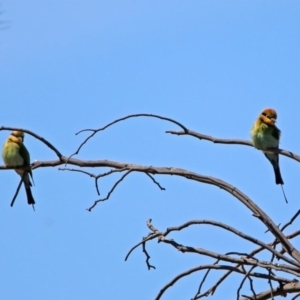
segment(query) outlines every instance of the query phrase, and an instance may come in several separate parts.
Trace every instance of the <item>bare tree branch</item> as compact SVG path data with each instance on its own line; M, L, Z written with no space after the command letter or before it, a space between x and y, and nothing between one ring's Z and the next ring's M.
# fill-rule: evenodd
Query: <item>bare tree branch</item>
M218 270L230 270L231 272L240 273L238 274L246 275L241 269L236 267L225 265L217 265L211 264L213 265L203 265L193 268L181 273L175 277L168 283L162 288L156 297L155 300L159 300L164 293L165 293L167 289L176 283L176 282L184 277L196 272L203 270L209 269ZM258 278L265 279L269 279L270 277L271 276L265 274L259 273L255 272L257 273L252 273L251 276ZM286 280L286 279L271 275L272 280L279 282ZM285 282L293 283L290 279ZM208 296L209 294L201 296Z
M179 231L190 226L195 225L199 225L206 224L216 226L222 228L235 234L246 240L247 240L255 244L260 246L265 249L268 250L278 258L280 258L293 265L299 268L299 264L293 260L283 256L278 252L270 246L266 244L261 241L243 233L232 227L226 224L219 222L211 220L192 220L180 225L180 226L167 228L166 232L162 236L167 236L170 232L175 231Z
M142 244L142 248L143 252L146 256L146 263L149 271L151 268L156 269L155 266L154 266L149 263L150 257L150 256L147 251L146 248L146 244L145 240Z
M13 127L1 126L0 129L0 131L6 130L13 131L21 131L30 135L39 140L43 143L53 151L54 151L56 155L57 155L60 160L63 156L56 147L55 147L48 141L42 137L31 131L26 129L19 128Z
M276 264L265 261L257 260L253 259L249 259L245 257L235 258L231 256L225 255L211 251L205 249L182 245L173 240L164 238L163 233L158 237L159 242L163 242L172 246L181 252L186 253L194 253L210 257L232 263L245 265L256 266L273 269L278 271L282 271L296 276L300 276L300 268L284 264Z
M144 173L149 177L150 177L155 184L162 190L165 190L165 188L160 185L154 178L153 176L147 173Z
M280 285L280 286L271 290L268 290L260 293L255 296L257 297L251 296L247 296L243 295L243 298L238 299L240 300L245 300L249 299L254 300L266 300L271 299L271 297L281 296L285 297L288 293L289 294L297 292L299 293L300 291L300 282L295 281L293 282L289 282L283 286ZM271 279L274 280L274 278Z
M139 113L141 114L134 114L130 115L117 119L102 127L98 129L85 129L78 132L75 134L77 135L83 132L92 132L80 145L76 151L70 156L70 158L78 154L83 145L87 143L88 140L94 136L97 132L102 131L113 125L117 123L125 120L130 118L143 117L148 117L157 118L163 120L168 121L177 125L183 129L183 130L187 130L186 127L177 121L173 119L165 117L159 115L151 114Z
M281 231L283 231L294 222L299 215L300 213L300 208L291 219L281 228Z
M205 292L201 294L201 289L204 282L205 278L201 281L198 291L197 295L195 296L193 300L199 299L202 298L202 297L210 294L213 295L216 290L221 284L232 272L230 270L223 275L220 278L214 285ZM293 233L286 236L287 239L291 239L295 237L300 235L300 230L298 230ZM263 247L259 247L250 253L251 257L252 256L264 250L264 248ZM267 245L271 246L275 243L274 242L270 243ZM207 270L207 272L206 277L210 271L211 270ZM215 264L217 264L219 261L220 260L216 260ZM238 264L235 266L238 267L242 265ZM280 241L276 240L276 244L280 243L278 242Z
M106 197L95 201L93 205L86 209L89 211L90 211L98 204L96 203L102 202L108 200L110 196L115 189L118 185L121 181L122 182L125 177L132 172L132 170L128 170L125 174L124 173L118 181L116 181L116 182L108 193Z
M146 243L154 239L171 246L182 253L193 253L216 259L215 263L196 267L179 274L163 287L155 299L159 300L166 290L182 278L198 271L206 270L194 299L199 299L205 296L212 295L224 280L232 273L240 274L242 278L236 292L237 299L241 300L250 299L263 300L294 293L298 293L293 299L300 296L300 283L294 279L290 279L291 275L300 277L300 252L295 248L290 240L300 235L300 230L286 236L282 232L297 219L300 214L300 210L280 229L266 213L251 199L236 187L218 178L203 175L183 169L174 167L162 167L148 166L104 160L82 160L73 158L89 140L97 133L106 129L115 124L131 118L142 117L150 117L170 122L180 127L181 131L170 130L165 132L176 135L188 135L199 139L221 144L253 146L251 142L238 139L221 139L206 135L190 130L176 120L153 114L133 114L115 120L98 129L85 129L76 133L89 132L89 136L80 144L76 151L69 157L62 155L49 141L29 130L11 127L0 126L0 130L20 130L39 140L52 150L59 160L47 161L36 161L29 167L20 167L20 169L35 169L43 167L54 167L66 164L83 168L110 168L110 170L97 175L83 169L61 168L59 170L75 172L94 178L96 191L100 195L98 180L116 173L122 173L107 193L106 197L97 200L86 210L90 211L100 202L108 200L117 187L130 173L137 172L144 174L161 190L165 190L156 179L155 175L167 175L176 176L201 183L212 185L221 189L230 194L249 209L255 218L261 221L274 237L274 242L266 243L242 232L224 223L210 220L192 220L176 227L169 227L163 233L155 227L149 219L147 223L150 233L137 244L131 248L125 258L125 261L136 247L142 246L142 250L146 257L146 263L148 270L155 267L150 264L150 256L146 248ZM175 231L182 231L193 225L205 225L216 226L234 234L238 237L259 246L259 247L248 254L237 249L225 254L215 252L205 249L191 246L183 245L172 239L168 238L169 234ZM213 286L203 293L200 292L211 270L219 270L226 271ZM264 280L269 285L268 289L260 293L255 292L253 278ZM300 156L288 151L280 149L268 149L268 152L275 152L300 162ZM240 295L247 279L250 283L251 296ZM259 259L257 253L264 251L271 254L271 258L266 261ZM281 272L290 278L286 278L277 276L277 272ZM13 201L15 200L21 185L21 181L15 194ZM274 263L275 258L286 263ZM0 170L14 169L0 166ZM276 248L277 244L283 248L279 252ZM278 288L273 287L274 282L279 284ZM222 266L221 261L228 263ZM263 270L267 273L256 272Z
M244 278L242 282L241 283L240 288L238 290L237 295L237 299L239 299L240 295L240 291L243 285L243 281L246 279L248 279L250 283L250 288L254 296L256 296L256 292L255 292L253 284L253 280L250 275L252 272L252 271L257 267L253 266L248 270L250 271L246 271L244 266L242 265L241 267L245 273L246 273Z
M176 135L187 135L195 137L201 140L205 140L210 141L214 143L225 144L238 145L253 146L252 142L246 140L236 139L225 139L217 138L212 136L206 135L193 131L189 129L181 123L173 119L153 114L146 114L142 113L140 114L134 114L130 115L117 119L102 127L98 129L85 129L78 132L75 134L77 135L83 132L92 132L80 145L77 149L69 158L73 157L73 156L78 154L84 144L97 133L104 130L113 125L120 122L131 118L142 117L150 117L159 119L171 122L182 128L182 131L177 131L169 130L165 132ZM289 151L284 150L280 149L270 149L270 152L275 152L283 155L293 159L300 162L300 156L297 155Z
M95 180L95 187L98 195L100 195L100 192L98 184L98 178L100 177L98 174L98 176L89 172L82 170L77 169L63 168L59 168L58 170L62 171L66 171L82 173L89 176L90 177L94 178ZM116 170L119 172L120 172L120 170Z
M130 254L138 245L145 244L146 242L156 238L160 241L171 245L181 252L185 252L196 253L212 257L232 263L236 263L239 261L238 265L234 266L230 266L230 268L224 267L229 271L226 273L237 272L245 275L237 291L238 298L244 282L247 278L250 282L250 287L255 297L255 292L253 286L253 282L251 277L257 277L265 279L271 284L271 279L282 284L283 283L293 282L293 280L276 276L272 271L273 270L281 271L292 274L300 277L299 266L293 267L289 265L275 264L251 258L250 259L248 254L233 252L224 255L203 249L182 245L173 240L166 239L166 236L171 232L184 229L191 225L200 224L211 224L233 232L240 236L242 236L232 228L227 225L218 222L206 220L201 220L191 221L177 227L168 228L164 233L160 231L153 225L151 219L147 223L148 227L152 232L137 245L132 248L126 257L126 260ZM190 274L195 271L202 270L203 265L195 269L191 269L177 276L163 288L155 299L160 299L163 293L179 279ZM258 266L271 271L267 274L262 274L257 272L253 272L254 268L258 267ZM201 295L197 295L192 299L200 299L201 297L208 296L211 292L211 294L215 291L211 289ZM208 270L220 269L224 265L214 264L209 266ZM270 250L271 246L269 245L263 244L261 248ZM235 254L241 256L238 260L228 254ZM243 267L248 264L251 268L247 272ZM201 284L203 283L207 275L207 271L204 278ZM274 253L275 249L271 249L271 253ZM270 288L271 294L273 293L273 288ZM242 265L242 269L238 268Z
M183 131L176 131L170 130L165 132L168 133L176 135L186 135L195 137L201 140L205 140L210 141L217 144L221 144L240 145L249 146L253 147L253 146L252 142L246 140L236 139L224 139L218 138L211 136L206 135L187 129ZM300 156L293 153L289 151L281 149L270 149L267 151L278 153L295 160L299 162L300 162Z
M87 161L71 158L69 159L63 156L57 161L50 161L36 162L32 165L32 169L40 167L56 166L67 162L71 165L76 165L82 167L105 167L128 170L125 176L121 180L131 172L139 172L153 174L180 176L191 180L216 186L226 191L232 195L242 203L265 224L270 231L280 242L285 249L296 261L300 262L300 254L283 235L283 234L270 218L248 197L238 189L226 182L214 177L201 175L184 169L169 167L162 167L144 166L140 165L116 162L106 160L92 161ZM96 206L98 202L109 199L105 199L96 200L92 206L88 208L89 211ZM0 169L6 169L6 167L0 167ZM108 196L110 197L111 191ZM120 182L119 180L116 185Z
M143 240L142 241L138 243L130 249L125 258L125 261L127 261L130 255L133 251L134 250L141 245L146 242L150 240L154 239L160 235L159 231L158 233L149 233L147 237L143 238Z

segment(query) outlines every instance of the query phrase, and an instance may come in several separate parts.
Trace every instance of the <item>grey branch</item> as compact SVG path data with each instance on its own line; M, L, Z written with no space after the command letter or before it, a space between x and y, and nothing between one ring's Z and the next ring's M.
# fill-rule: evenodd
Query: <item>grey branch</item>
M168 228L164 233L160 231L148 220L147 225L151 232L129 251L125 259L126 261L133 250L141 245L146 258L148 269L155 268L149 263L150 257L146 249L146 243L156 238L159 242L167 244L184 253L195 253L217 259L215 263L210 265L205 265L183 272L170 281L160 292L156 298L158 300L166 290L181 278L200 270L207 270L194 299L198 299L205 296L212 295L220 284L233 272L241 274L243 278L237 291L238 300L254 299L259 300L269 299L280 295L285 297L287 293L298 293L293 299L297 298L300 294L300 282L276 276L275 272L279 271L299 277L300 273L300 253L289 240L300 234L300 229L286 237L282 231L294 221L300 214L300 210L280 229L264 211L259 207L245 194L235 187L220 179L200 174L176 167L160 167L148 166L104 160L82 160L73 158L80 150L95 134L108 128L113 125L131 118L148 117L167 121L180 127L180 131L169 130L165 132L175 135L186 135L215 143L222 144L240 145L254 147L250 141L238 139L222 139L192 131L174 119L152 114L133 114L115 120L104 126L97 129L85 129L77 133L88 132L90 133L71 156L65 156L47 140L31 131L26 129L1 126L0 130L20 130L34 137L43 143L54 152L59 160L45 161L37 161L30 165L32 169L44 167L56 167L64 164L81 168L110 168L110 171L96 175L84 170L65 168L60 170L79 172L95 179L95 186L99 196L98 180L117 172L123 173L104 198L97 200L88 208L89 212L100 202L108 199L117 187L130 173L137 172L146 174L161 190L165 190L154 177L154 175L170 175L182 177L186 179L215 186L229 193L248 208L266 227L274 236L274 242L267 244L226 224L209 220L198 220L190 221L180 226ZM216 226L233 233L239 237L259 246L259 247L250 253L233 252L222 254L200 248L184 245L166 237L172 232L182 230L192 225L200 225L206 224ZM201 294L201 288L210 270L228 270L209 290ZM252 278L258 278L267 280L269 284L269 289L260 293L254 291ZM275 152L300 162L300 156L284 149L267 149L271 152ZM238 296L247 278L250 282L251 296ZM272 259L268 261L259 260L254 256L261 251L269 251L272 255ZM253 272L258 267L263 268L268 274ZM273 263L275 257L288 264ZM220 260L235 265L219 265ZM281 251L276 250L277 243L283 247ZM12 169L0 165L0 170ZM274 288L272 282L278 282L279 286ZM245 266L249 266L247 271Z
M147 166L103 160L94 161L90 160L89 161L72 158L68 158L63 156L58 161L46 161L36 162L32 165L32 169L42 167L57 166L65 163L82 167L105 167L117 169L122 169L125 171L131 171L125 174L127 175L132 172L148 173L154 175L158 174L161 175L170 175L182 177L198 182L216 186L231 194L233 196L246 206L249 210L263 222L267 228L280 242L287 253L289 253L298 263L300 260L300 254L297 249L295 249L272 220L268 217L266 213L261 209L245 194L237 188L222 180L214 177L203 175L180 168L170 167L161 167ZM92 209L100 201L104 201L101 199L95 202L88 210ZM6 169L6 167L0 167L0 169Z
M271 297L281 296L286 297L287 294L289 293L293 293L300 292L300 282L294 281L295 282L290 282L283 285L284 286L279 285L279 287L264 291L258 294L255 295L257 296L245 296L241 298L238 299L241 300L266 300L271 299Z

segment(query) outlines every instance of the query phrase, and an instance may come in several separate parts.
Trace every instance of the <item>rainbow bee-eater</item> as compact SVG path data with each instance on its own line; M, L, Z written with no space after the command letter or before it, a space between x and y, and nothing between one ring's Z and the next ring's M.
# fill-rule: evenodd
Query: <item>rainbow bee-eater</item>
M3 147L2 153L2 157L4 162L7 167L28 167L28 170L16 169L15 170L23 179L24 186L26 191L28 205L32 205L36 203L35 202L31 192L31 187L32 185L29 176L30 175L32 179L32 172L30 168L30 155L28 151L23 143L24 139L24 133L20 131L13 131L6 141Z
M251 131L251 135L254 147L258 149L263 151L265 155L271 163L274 169L275 177L276 184L280 184L283 185L284 183L281 176L279 164L279 157L278 153L267 152L266 150L271 148L275 149L279 147L279 143L281 131L275 125L277 117L277 113L274 109L268 108L269 109L264 109L255 122L253 126Z

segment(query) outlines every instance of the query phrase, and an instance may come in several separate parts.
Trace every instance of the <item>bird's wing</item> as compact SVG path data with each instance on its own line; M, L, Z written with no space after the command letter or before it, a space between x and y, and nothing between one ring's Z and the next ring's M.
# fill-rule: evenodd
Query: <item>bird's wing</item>
M20 147L19 152L21 156L24 160L24 166L30 166L30 155L27 149L24 144L20 144ZM30 175L33 181L32 171L31 170L27 172L30 174Z
M23 159L24 161L24 166L29 166L30 164L30 155L27 149L24 145L25 144L20 144L19 153Z
M271 133L274 138L279 141L280 136L281 132L275 125L272 129L273 129Z

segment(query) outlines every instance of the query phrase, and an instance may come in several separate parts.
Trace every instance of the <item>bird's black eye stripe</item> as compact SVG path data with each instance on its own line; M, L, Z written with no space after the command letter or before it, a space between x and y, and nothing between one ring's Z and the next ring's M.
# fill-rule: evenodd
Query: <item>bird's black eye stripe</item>
M262 113L262 115L269 119L270 119L272 118L265 113Z

